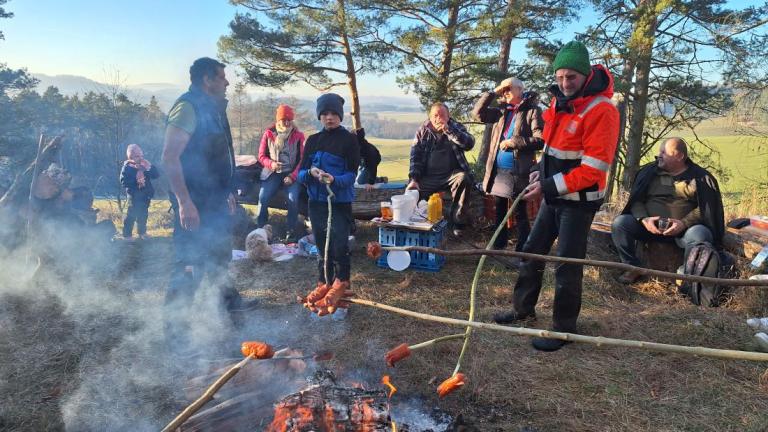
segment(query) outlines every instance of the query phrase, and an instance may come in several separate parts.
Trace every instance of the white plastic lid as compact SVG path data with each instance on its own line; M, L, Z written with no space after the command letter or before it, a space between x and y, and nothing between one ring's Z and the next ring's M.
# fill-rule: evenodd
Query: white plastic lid
M402 271L408 268L411 262L411 258L409 253L405 251L389 251L387 255L387 263L389 267L393 270L398 271Z

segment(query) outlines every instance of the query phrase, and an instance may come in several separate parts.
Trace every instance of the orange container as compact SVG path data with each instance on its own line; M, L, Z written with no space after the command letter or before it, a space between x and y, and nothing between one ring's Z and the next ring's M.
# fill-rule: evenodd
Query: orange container
M768 231L768 216L751 216L750 219L750 225L751 225L759 229Z

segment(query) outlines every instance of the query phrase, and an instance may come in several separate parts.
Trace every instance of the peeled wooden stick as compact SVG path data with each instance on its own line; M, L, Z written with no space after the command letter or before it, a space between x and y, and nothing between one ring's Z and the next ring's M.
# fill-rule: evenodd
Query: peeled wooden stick
M580 335L571 333L557 332L538 329L505 326L443 317L411 311L367 300L350 297L349 302L361 305L378 308L410 317L452 325L464 327L470 326L476 328L506 332L522 336L539 337L591 344L598 346L612 346L643 349L653 351L710 357L723 359L757 361L768 361L768 353L763 353L702 347L696 347L630 340Z
M248 356L233 366L210 386L201 396L185 409L161 431L164 432L170 432L175 430L203 406L212 399L215 394L220 388L240 371L253 357Z
M524 259L563 263L576 264L617 269L627 271L634 271L644 275L653 276L669 279L717 284L723 286L745 286L768 287L768 280L725 279L674 273L633 266L628 264L606 261L552 256L505 250L471 249L449 250L419 246L382 246L380 250L393 251L412 251L436 254L446 256L492 255L520 257Z

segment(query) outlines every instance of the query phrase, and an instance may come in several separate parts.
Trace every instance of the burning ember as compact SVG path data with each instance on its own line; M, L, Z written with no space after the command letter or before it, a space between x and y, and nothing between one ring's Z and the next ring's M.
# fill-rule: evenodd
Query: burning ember
M391 399L394 393L397 392L397 388L391 383L389 375L384 375L382 378L381 382L388 387L389 387L390 391L387 398Z
M392 423L384 390L368 390L338 385L330 372L323 372L316 375L320 382L305 389L285 397L276 405L274 419L266 430L270 432L329 432L344 431L369 432L390 431Z

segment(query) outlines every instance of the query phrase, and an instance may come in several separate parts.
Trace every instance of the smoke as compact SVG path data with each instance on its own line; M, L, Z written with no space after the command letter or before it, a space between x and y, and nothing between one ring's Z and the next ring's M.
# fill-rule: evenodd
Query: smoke
M190 307L175 309L164 306L164 294L171 268L172 246L167 238L133 243L113 242L85 228L56 223L39 229L29 261L25 247L0 255L0 346L0 430L46 430L64 428L69 431L158 431L189 403L182 389L190 378L209 374L227 358L233 364L243 357L238 350L243 340L263 340L280 347L299 345L310 353L320 341L302 336L327 326L325 333L341 337L349 325L327 319L318 322L297 306L283 307L266 306L245 315L242 326L236 327L222 305L216 281L203 280ZM279 376L271 380L268 405L297 388L293 386L281 386ZM166 330L169 323L183 329L184 337L170 338ZM279 288L280 278L270 278ZM315 267L308 263L310 273Z

